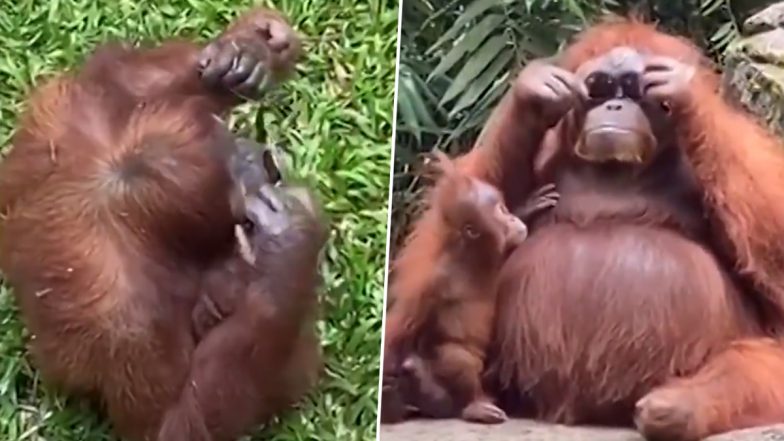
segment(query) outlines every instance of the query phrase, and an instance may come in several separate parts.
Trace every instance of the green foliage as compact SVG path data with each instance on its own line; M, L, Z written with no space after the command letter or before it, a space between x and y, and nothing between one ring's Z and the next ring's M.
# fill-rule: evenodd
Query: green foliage
M392 223L394 243L398 243L411 214L410 204L416 197L416 190L419 186L411 171L418 154L433 148L443 149L455 153L470 146L492 110L506 91L513 75L530 60L552 55L565 45L575 33L587 27L600 16L609 13L625 15L634 14L659 22L665 29L688 36L717 57L738 34L737 10L731 9L729 0L690 0L679 2L664 0L404 0L403 9L400 73L398 91L398 112Z
M297 78L266 99L268 111L261 114L255 106L246 105L234 112L232 124L237 130L290 146L292 165L298 174L314 183L331 219L332 229L324 272L326 280L324 320L321 330L326 353L326 372L319 389L295 412L290 413L251 439L342 441L374 439L376 417L390 157L398 7L392 0L282 0L266 3L285 12L306 37L306 56ZM0 16L0 145L7 146L25 96L43 76L79 64L97 43L113 39L158 41L176 35L206 39L217 34L235 15L249 7L254 0L221 1L217 0L21 0L1 2ZM64 398L41 386L36 372L29 364L24 346L26 335L9 289L0 285L0 439L10 441L32 440L83 441L111 440L106 422L81 401Z

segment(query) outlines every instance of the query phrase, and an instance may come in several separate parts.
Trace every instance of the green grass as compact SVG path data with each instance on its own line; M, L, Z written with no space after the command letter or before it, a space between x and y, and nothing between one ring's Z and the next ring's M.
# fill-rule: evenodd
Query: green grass
M260 432L253 439L296 440L369 440L375 437L389 174L397 29L397 2L390 0L283 0L270 4L286 13L306 39L307 56L297 78L265 100L267 112L260 114L257 107L248 104L235 112L232 123L237 130L274 142L283 142L293 150L292 164L297 173L313 182L324 201L333 226L324 269L326 284L324 320L321 327L327 359L326 372L319 387L300 408ZM0 5L0 147L7 148L18 115L31 88L46 75L80 63L98 43L112 39L159 41L176 34L206 40L221 30L231 18L254 3L250 0L72 0L1 0ZM0 286L0 440L96 441L113 439L107 422L84 403L57 395L43 387L25 352L25 334L9 287Z

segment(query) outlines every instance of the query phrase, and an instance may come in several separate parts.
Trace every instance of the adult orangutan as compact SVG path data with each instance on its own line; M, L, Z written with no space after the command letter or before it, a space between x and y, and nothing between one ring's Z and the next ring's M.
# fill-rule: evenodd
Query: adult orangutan
M271 186L278 171L269 169L265 154L248 160L219 118L240 102L289 76L299 55L299 38L283 17L271 10L250 11L205 48L189 42L171 41L150 49L113 44L97 50L79 70L57 77L36 90L13 141L13 147L0 166L0 267L13 288L31 336L31 352L46 381L68 392L96 397L104 406L118 434L129 440L192 441L232 441L298 399L313 385L320 366L318 341L313 322L318 251L324 242L320 222L307 199ZM197 305L206 300L223 306L215 320L203 321Z
M487 373L508 412L567 424L588 423L632 424L650 440L689 440L744 427L784 421L784 345L779 337L784 325L784 151L782 145L751 118L723 101L718 92L718 79L695 45L634 20L613 20L591 27L553 61L534 61L523 70L490 119L473 150L459 159L459 168L502 189L509 206L519 205L539 184L554 181L561 195L558 205L532 225L530 238L510 256L500 273L495 337ZM438 213L432 207L420 218L395 263L391 292L394 297L387 321L388 371L396 369L396 349L415 337L405 328L423 300L416 296L434 275L429 270L443 249L442 232L436 228Z

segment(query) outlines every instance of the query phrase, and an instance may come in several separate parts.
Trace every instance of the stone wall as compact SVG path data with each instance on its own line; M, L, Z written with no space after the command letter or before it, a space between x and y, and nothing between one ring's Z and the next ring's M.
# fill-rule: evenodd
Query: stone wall
M725 58L723 73L724 94L737 101L768 124L779 135L784 136L784 1L775 4L749 18L744 24L743 37L729 48Z

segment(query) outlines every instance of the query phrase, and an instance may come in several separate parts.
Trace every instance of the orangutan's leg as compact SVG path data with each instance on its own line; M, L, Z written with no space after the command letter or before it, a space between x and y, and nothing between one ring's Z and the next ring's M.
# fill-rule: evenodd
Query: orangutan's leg
M462 411L461 416L464 420L487 424L497 424L505 421L507 417L503 410L496 406L485 392L481 383L481 377L484 366L483 361L479 355L462 345L453 343L447 343L440 346L437 351L438 355L435 361L435 369L441 378L449 378L461 395L468 398L468 403Z
M691 377L675 379L652 391L637 402L635 420L639 431L649 440L686 441L698 440L710 435L748 427L784 422L784 345L769 339L735 341L729 348L710 359L706 365Z

